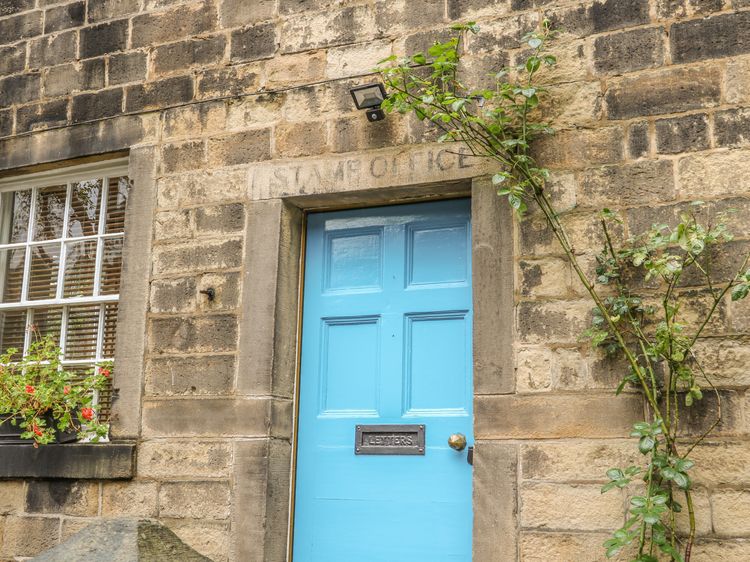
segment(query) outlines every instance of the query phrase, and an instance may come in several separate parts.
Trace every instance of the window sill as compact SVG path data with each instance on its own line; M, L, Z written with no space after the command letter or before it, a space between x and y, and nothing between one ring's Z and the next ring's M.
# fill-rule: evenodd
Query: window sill
M31 445L0 445L0 479L37 478L66 479L92 479L113 480L132 479L135 473L135 443L84 444L77 443L40 446L36 449Z

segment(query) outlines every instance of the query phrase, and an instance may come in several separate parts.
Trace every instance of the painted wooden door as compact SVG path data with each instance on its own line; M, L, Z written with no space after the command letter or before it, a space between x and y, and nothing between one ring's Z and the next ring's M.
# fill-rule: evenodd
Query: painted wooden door
M298 429L293 556L295 562L471 562L472 505L471 500L472 467L468 462L468 447L459 453L447 445L450 434L462 433L472 445L471 268L470 200L456 200L310 215L308 223ZM405 434L371 427L367 452L377 452L380 444L408 454L363 454L356 452L357 427L394 424L408 425ZM425 450L420 452L414 430L424 426Z

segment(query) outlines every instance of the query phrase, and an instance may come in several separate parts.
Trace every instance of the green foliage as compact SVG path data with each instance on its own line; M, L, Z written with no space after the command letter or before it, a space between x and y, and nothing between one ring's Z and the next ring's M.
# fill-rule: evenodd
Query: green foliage
M596 280L590 281L544 188L550 172L537 164L529 152L531 142L554 131L540 116L548 92L538 81L544 70L554 66L557 60L545 48L554 35L547 20L524 38L528 55L516 67L504 68L491 76L491 88L472 88L459 78L464 36L480 32L475 22L452 26L455 36L428 49L426 53L415 53L399 60L395 55L381 62L379 70L390 92L382 107L387 111L411 114L441 130L440 142L461 142L475 156L496 161L499 169L492 177L492 185L521 218L532 202L540 212L595 306L590 327L584 335L597 348L625 360L628 369L615 393L636 390L643 394L649 409L649 419L634 425L632 434L644 459L642 465L610 469L602 493L636 484L646 493L631 497L627 522L604 544L608 558L614 556L633 543L639 548L631 562L656 562L659 552L678 562L689 561L696 528L689 472L694 463L687 457L720 421L690 443L679 434L681 407L694 407L702 401L707 386L719 397L692 349L727 293L736 301L750 294L750 271L747 258L737 274L719 286L711 273L711 257L716 247L732 239L720 214L716 225L705 225L697 219L698 201L672 227L660 223L616 248L611 233L612 225L622 222L615 212L605 208L601 214L601 226L606 242L597 260ZM683 313L685 295L678 290L684 275L704 277L712 303L696 322ZM684 539L677 536L674 515L683 509L674 497L679 493L685 496L690 532Z
M36 333L27 354L19 360L15 360L19 352L13 347L0 357L0 412L5 417L2 421L22 428L21 438L33 440L35 446L52 443L56 437L56 432L76 431L79 437L97 441L108 434L108 425L98 422L96 408L92 404L95 392L103 389L111 372L111 365L100 365L94 368L85 376L65 369L61 362L62 352L50 336L38 337ZM53 425L48 425L48 418L53 419Z

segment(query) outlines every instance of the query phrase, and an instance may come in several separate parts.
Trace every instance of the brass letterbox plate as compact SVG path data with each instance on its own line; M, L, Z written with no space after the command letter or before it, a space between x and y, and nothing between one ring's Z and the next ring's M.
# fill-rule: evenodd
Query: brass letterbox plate
M425 426L416 424L402 424L400 425L357 425L355 435L355 455L425 455Z

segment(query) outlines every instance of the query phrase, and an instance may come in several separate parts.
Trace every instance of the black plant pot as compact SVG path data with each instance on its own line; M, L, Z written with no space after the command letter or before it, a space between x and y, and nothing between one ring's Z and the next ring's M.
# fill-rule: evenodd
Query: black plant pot
M20 427L21 418L16 418L17 424L13 425L10 420L0 423L0 444L34 444L33 439L23 439L19 436L25 431ZM56 429L55 432L56 438L55 443L61 444L77 442L77 433L74 431L66 431L62 432ZM51 415L44 415L47 427L55 427L55 423ZM5 419L6 416L0 415L0 419Z

